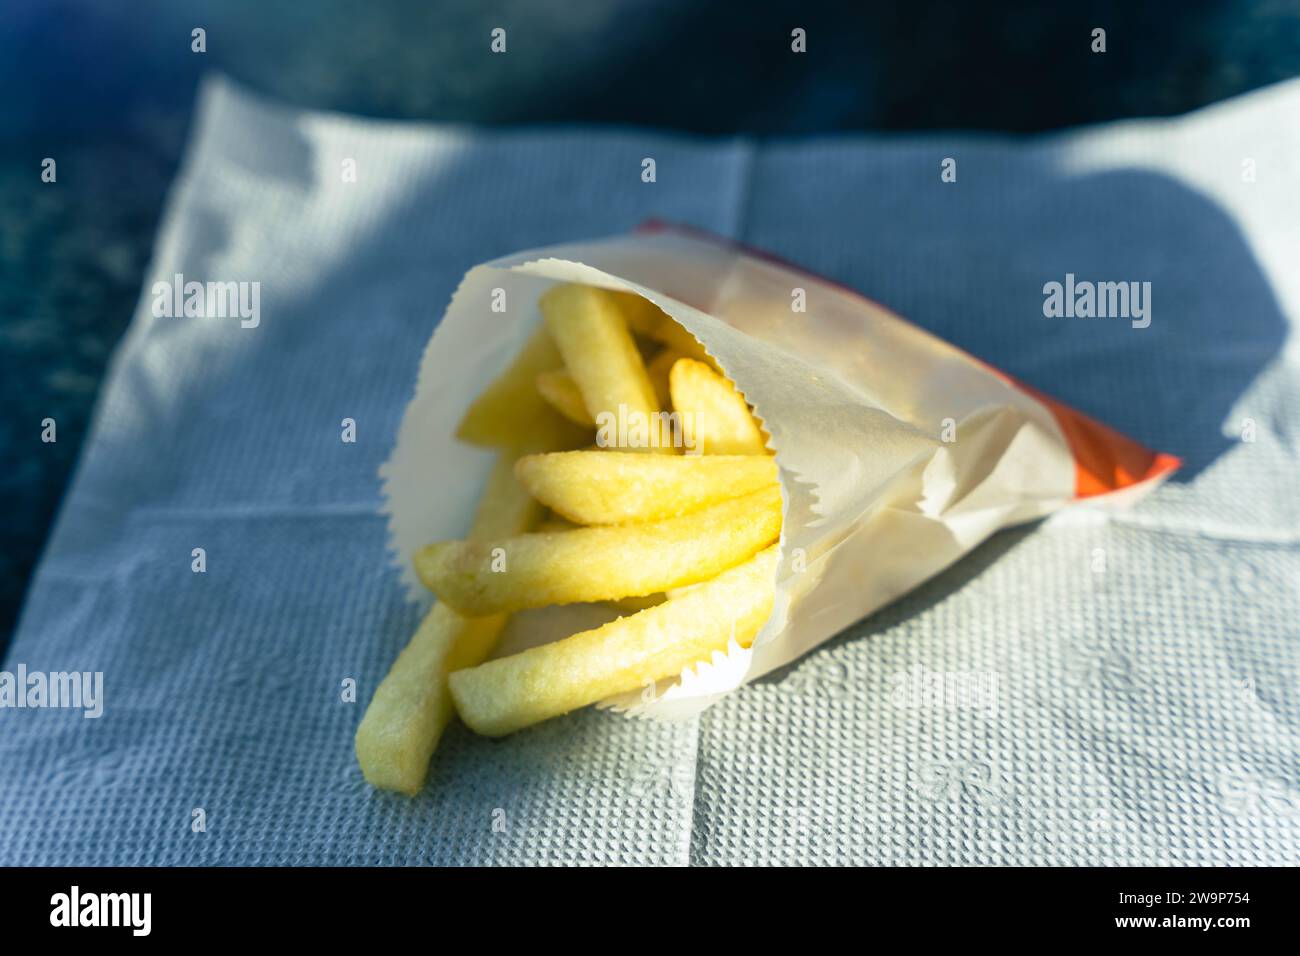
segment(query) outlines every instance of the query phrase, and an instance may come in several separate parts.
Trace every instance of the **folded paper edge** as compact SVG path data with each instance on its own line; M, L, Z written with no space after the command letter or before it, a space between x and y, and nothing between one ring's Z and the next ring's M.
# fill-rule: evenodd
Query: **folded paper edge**
M1154 450L1068 405L1017 379L924 329L920 331L954 349L1019 391L1039 402L1050 412L1063 433L1076 465L1075 500L1101 497L1136 485L1162 481L1182 466L1181 459L1171 454ZM920 328L893 310L855 289L768 252L694 226L651 217L638 225L634 231L641 234L676 233L726 248L808 277L876 307L896 321Z
M1106 495L1135 485L1162 480L1181 467L1181 459L1169 454L1152 450L1116 430L1030 386L1004 375L1010 384L1037 400L1051 412L1065 437L1075 461L1076 471L1075 497L1080 500Z

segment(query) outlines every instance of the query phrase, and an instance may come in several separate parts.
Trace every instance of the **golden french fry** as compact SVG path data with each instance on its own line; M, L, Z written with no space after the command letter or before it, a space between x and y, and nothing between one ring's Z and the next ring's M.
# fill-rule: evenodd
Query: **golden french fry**
M676 677L684 668L725 650L733 638L741 647L750 645L772 611L778 550L776 545L675 599L586 632L453 673L449 682L457 711L469 728L487 736L500 736L661 679Z
M428 545L415 555L415 570L425 585L462 615L479 616L556 604L606 601L629 596L642 596L711 578L751 556L779 537L782 516L779 487L770 487L675 518L643 524L584 528L553 534L529 534L492 541L450 541Z
M653 456L611 451L571 451L521 457L516 464L516 477L533 496L557 513L579 524L592 525L665 520L778 483L775 459L769 455Z
M671 395L669 377L672 365L680 358L684 357L682 353L666 347L658 353L647 365L647 372L661 409L667 409L671 407Z
M431 757L452 713L446 675L456 669L476 665L490 654L509 616L503 614L473 619L462 618L441 602L431 609L376 691L356 732L355 749L363 774L373 786L413 795L421 789ZM476 539L489 539L521 533L533 525L540 513L540 506L514 478L515 454L504 451L490 475L470 535ZM535 433L532 437L535 443L544 437Z
M723 455L768 455L764 435L749 410L744 398L734 385L703 363L685 357L674 364L670 373L670 387L674 409L681 417L683 430L686 435L685 447L697 453Z
M456 433L459 439L473 444L494 447L510 446L525 440L535 421L548 407L537 392L535 381L538 373L554 368L560 364L561 357L544 324L539 324L514 360L498 378L493 381L473 403L462 418Z
M634 613L656 605L667 599L666 593L657 593L652 595L621 598L606 602L624 613ZM548 511L536 526L535 531L542 533L551 533L574 530L581 526L553 512ZM636 455L636 459L640 461L653 460L648 456ZM615 454L602 452L600 454ZM590 453L596 453L595 449Z
M657 433L651 438L650 427L658 421L660 409L643 361L625 321L616 293L589 286L562 284L551 288L541 298L540 305L546 324L582 397L586 409L596 424L620 421L645 424L645 444L631 443L630 450L644 451L660 449ZM615 428L614 433L620 439L632 431Z
M461 618L440 602L431 609L374 694L356 734L355 745L358 762L367 781L374 787L415 795L422 787L432 755L453 711L445 677L457 668L453 665L470 666L487 658L508 616L502 615L473 619Z
M591 427L595 427L595 420L587 410L581 392L569 372L564 369L557 369L546 372L539 373L536 379L537 390L550 405L567 419L577 424Z

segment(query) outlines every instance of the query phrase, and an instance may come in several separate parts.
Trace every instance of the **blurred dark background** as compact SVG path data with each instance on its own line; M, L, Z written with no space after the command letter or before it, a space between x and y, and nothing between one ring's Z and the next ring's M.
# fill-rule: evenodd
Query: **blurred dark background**
M0 5L0 80L5 112L0 134L0 480L0 655L16 622L25 587L78 456L105 366L135 307L164 198L181 156L198 80L205 71L223 71L256 90L293 103L382 117L478 124L607 124L649 126L708 135L801 136L859 130L974 129L1029 133L1131 116L1172 115L1300 74L1300 0L1063 4L1008 2L994 6L930 0L894 4L702 3L697 0L451 0L271 2L267 0L8 0ZM492 56L487 45L494 27L507 29L508 55ZM40 421L48 416L58 422L58 443L41 444ZM57 187L39 180L44 157L58 159ZM790 35L795 26L807 30L807 54L792 55ZM1094 27L1107 30L1105 55L1089 50ZM206 29L206 53L191 52L191 30Z

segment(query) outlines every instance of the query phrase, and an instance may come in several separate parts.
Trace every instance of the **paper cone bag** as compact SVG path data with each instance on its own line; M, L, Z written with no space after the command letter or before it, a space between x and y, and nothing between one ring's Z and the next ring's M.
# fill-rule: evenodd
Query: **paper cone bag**
M627 713L665 718L692 715L745 682L788 663L947 567L999 529L1043 516L1081 499L1126 504L1155 486L1179 465L1173 457L1157 453L1016 382L857 293L750 249L680 227L651 223L633 234L530 251L475 267L465 276L423 356L415 396L406 411L394 452L381 470L392 555L412 599L431 600L412 570L412 555L430 541L464 537L494 454L456 441L454 431L472 400L507 366L540 320L537 299L555 282L582 283L631 292L648 298L694 335L745 396L770 434L780 474L785 510L774 612L750 648L735 645L666 682L604 702Z

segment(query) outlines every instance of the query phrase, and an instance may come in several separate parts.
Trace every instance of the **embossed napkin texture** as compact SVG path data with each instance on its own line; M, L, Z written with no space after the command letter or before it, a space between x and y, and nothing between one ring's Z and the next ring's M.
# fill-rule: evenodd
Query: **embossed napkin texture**
M1300 856L1300 497L1296 492L1300 374L1294 335L1300 303L1300 84L1279 85L1180 119L1121 124L1042 138L850 136L807 141L699 140L632 131L472 131L286 110L215 79L206 86L183 170L174 186L132 329L117 353L78 472L33 584L4 669L103 671L104 717L66 710L0 710L0 864L761 863L1294 864ZM745 687L690 722L664 725L587 711L493 742L453 726L436 755L426 790L415 800L369 790L355 766L351 736L373 689L418 622L385 558L377 469L390 451L425 341L466 269L515 250L624 231L651 216L684 221L771 251L862 291L996 366L1188 464L1134 511L1107 517L1076 511L999 535L943 575L787 668ZM1096 281L1151 281L1151 323L1043 317L1043 284L1069 274ZM151 284L175 276L261 283L261 321L153 317ZM656 158L656 183L640 181L642 158ZM957 159L957 182L939 179L945 157ZM356 443L340 441L342 419L356 421ZM357 681L357 703L342 700L345 679ZM207 572L190 570L201 546Z

